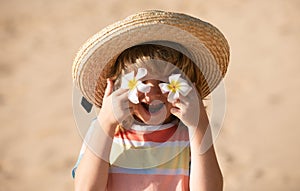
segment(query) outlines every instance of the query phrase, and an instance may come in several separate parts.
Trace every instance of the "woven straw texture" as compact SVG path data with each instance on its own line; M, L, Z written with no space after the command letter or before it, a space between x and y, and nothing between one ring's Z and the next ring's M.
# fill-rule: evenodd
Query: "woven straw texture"
M106 66L113 67L118 55L126 49L133 46L143 43L152 42L159 44L165 42L174 42L180 44L188 51L189 57L199 68L203 75L204 83L200 86L202 98L206 97L220 82L226 73L229 61L229 46L227 41L221 32L217 28L210 24L199 19L184 14L152 10L139 13L128 17L105 28L90 38L80 49L73 63L72 74L74 82L88 101L100 107L102 98L104 92L96 91L97 83L101 73Z

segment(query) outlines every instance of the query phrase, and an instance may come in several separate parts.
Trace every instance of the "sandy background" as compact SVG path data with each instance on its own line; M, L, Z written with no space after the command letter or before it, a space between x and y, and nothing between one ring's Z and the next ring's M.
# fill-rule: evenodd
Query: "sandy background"
M72 112L72 91L71 64L77 50L87 38L105 26L138 11L146 9L158 9L178 11L190 14L208 21L219 27L228 39L231 46L231 62L226 80L227 102L227 110L223 128L217 140L216 147L225 182L224 191L300 191L300 154L299 150L300 142L299 108L300 104L300 79L299 75L300 65L299 43L300 39L300 0L240 0L218 1L141 0L127 1L113 0L104 2L99 0L12 0L6 1L0 0L0 129L0 191L7 191L53 191L73 190L73 181L71 177L71 169L75 162L81 145L81 139L76 128Z

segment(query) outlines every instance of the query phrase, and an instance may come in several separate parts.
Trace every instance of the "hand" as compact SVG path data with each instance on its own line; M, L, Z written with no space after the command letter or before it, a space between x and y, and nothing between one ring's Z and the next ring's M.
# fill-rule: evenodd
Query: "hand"
M186 125L188 129L194 129L200 126L199 124L203 124L202 121L203 119L207 118L207 116L202 100L198 95L194 87L193 90L186 96L184 96L180 95L179 99L177 99L173 104L172 102L173 108L170 109L170 112L177 117Z
M102 107L98 116L103 125L104 124L114 128L124 120L130 116L130 107L128 99L128 90L124 89L119 89L113 92L114 83L111 79L107 79L107 87L106 87L103 99Z

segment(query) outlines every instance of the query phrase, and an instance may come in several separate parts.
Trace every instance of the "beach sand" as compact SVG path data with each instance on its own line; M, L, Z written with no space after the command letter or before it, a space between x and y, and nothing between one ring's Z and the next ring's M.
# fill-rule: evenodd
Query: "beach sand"
M107 1L77 0L53 1L39 0L12 0L0 2L0 40L1 44L0 63L0 191L73 190L73 181L71 175L71 170L76 161L82 140L78 133L72 111L72 86L71 69L72 61L78 49L87 38L109 24L136 12L147 9L159 9L182 12L195 16L214 24L225 34L231 46L231 61L225 81L226 95L226 113L222 128L215 145L220 164L224 177L224 191L300 191L300 169L298 165L300 158L299 146L300 78L298 73L300 69L299 43L300 39L300 1L262 0L197 1L161 0L144 1L140 0L126 1L115 0Z

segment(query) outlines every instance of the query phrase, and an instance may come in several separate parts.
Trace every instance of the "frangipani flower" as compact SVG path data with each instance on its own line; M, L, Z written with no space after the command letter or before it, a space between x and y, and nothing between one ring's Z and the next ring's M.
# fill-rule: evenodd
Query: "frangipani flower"
M125 89L129 89L128 98L131 102L135 104L139 103L137 92L139 91L143 93L148 93L150 90L150 85L146 85L139 80L147 75L147 70L144 68L139 68L137 72L136 76L134 76L134 71L131 72L123 76L122 79L121 88Z
M169 92L168 97L168 102L172 103L178 99L180 94L184 96L188 95L188 93L193 89L188 85L187 81L181 78L180 77L181 74L171 74L173 75L169 76L169 83L160 83L159 86L163 94Z

